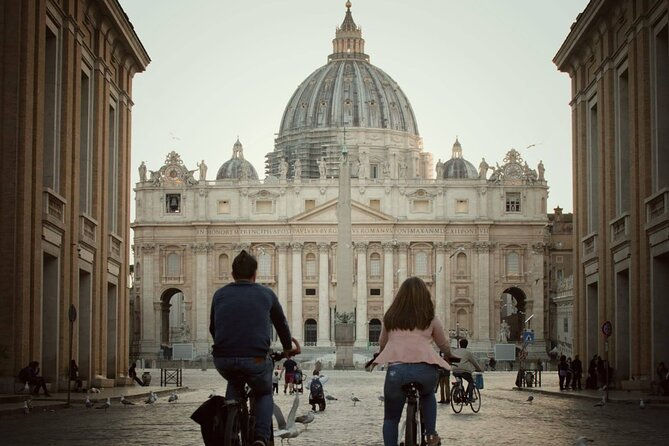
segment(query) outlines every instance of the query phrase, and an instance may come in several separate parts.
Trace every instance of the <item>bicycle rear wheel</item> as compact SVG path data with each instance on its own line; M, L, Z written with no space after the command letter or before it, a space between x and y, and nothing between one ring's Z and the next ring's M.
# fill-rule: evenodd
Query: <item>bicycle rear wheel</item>
M227 410L227 414L223 446L241 446L245 438L247 429L243 418L245 418L237 405L230 405Z
M451 389L451 404L452 410L456 413L461 413L464 404L465 398L464 390L461 385L454 385Z
M471 408L474 413L478 413L480 409L481 405L481 395L479 390L478 387L474 387L473 391L472 392L472 399L469 403Z
M418 428L417 412L417 408L415 404L407 404L406 419L405 437L404 446L419 446L420 442Z

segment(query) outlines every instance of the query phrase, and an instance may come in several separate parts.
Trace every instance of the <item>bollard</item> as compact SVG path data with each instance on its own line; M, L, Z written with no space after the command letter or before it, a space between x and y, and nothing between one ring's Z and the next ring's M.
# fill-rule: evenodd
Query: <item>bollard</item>
M207 369L207 362L206 357L203 356L201 359L201 371L206 371Z

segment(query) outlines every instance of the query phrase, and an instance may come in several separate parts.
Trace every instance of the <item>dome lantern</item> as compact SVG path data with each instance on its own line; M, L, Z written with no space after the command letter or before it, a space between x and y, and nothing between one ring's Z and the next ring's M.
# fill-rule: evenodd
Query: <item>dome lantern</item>
M355 24L350 10L351 6L351 1L346 2L347 11L341 26L336 29L336 35L332 42L333 44L333 53L328 57L328 61L339 59L359 59L369 62L369 56L364 53L364 40L362 37L362 30Z

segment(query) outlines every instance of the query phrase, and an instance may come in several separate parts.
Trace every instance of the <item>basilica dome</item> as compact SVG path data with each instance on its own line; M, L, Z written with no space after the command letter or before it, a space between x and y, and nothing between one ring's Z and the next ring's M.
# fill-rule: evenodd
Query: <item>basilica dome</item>
M452 158L446 161L443 165L442 179L476 179L479 177L479 173L472 163L463 158L462 153L462 148L457 137L452 149Z
M244 159L243 152L243 147L238 138L233 147L233 154L232 158L224 163L218 170L216 180L234 179L257 180L258 176L256 170L250 162Z
M364 53L364 42L360 29L353 20L348 2L345 18L333 41L333 52L328 58L328 63L315 71L302 82L292 96L284 112L279 131L279 136L296 131L324 128L349 127L388 129L418 135L417 123L410 102L399 86L389 75L369 62L369 56Z

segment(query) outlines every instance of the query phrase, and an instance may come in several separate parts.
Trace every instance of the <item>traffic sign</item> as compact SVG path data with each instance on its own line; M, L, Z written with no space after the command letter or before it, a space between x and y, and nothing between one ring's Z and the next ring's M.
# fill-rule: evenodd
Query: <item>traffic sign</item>
M534 332L527 330L525 332L524 330L522 337L524 342L527 343L533 343L535 339L535 335Z

